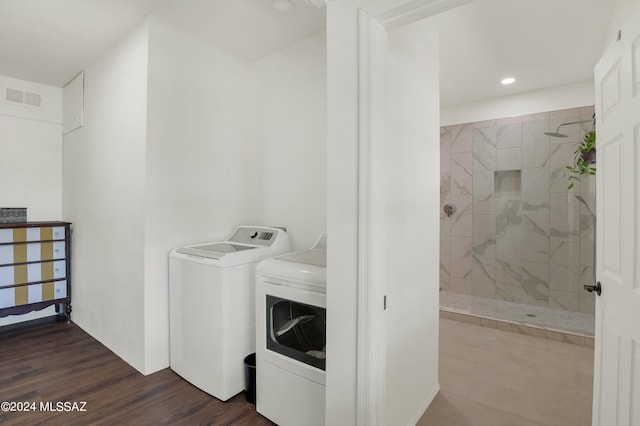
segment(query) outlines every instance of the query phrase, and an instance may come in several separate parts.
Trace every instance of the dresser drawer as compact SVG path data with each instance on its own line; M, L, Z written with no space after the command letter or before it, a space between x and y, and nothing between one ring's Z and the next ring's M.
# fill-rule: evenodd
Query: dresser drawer
M7 265L15 263L19 263L39 261L61 259L65 259L65 241L44 242L24 243L5 245L0 245L0 265Z
M22 228L0 229L0 243L34 242L38 241L65 240L65 226L60 227L38 227Z
M45 281L62 278L66 277L66 260L59 260L57 261L52 261L20 265L10 265L0 267L0 286L16 284L24 284L30 282Z
M71 223L62 221L41 221L37 222L0 223L0 318L23 314L55 305L57 315L70 320L71 304L69 288L71 283L69 272L71 245Z
M66 298L67 296L67 280L50 282L4 289L0 289L0 309L5 308L30 304Z

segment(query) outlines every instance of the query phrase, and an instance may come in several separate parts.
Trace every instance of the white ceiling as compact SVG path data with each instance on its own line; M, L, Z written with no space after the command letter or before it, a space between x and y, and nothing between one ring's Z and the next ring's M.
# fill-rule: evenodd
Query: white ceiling
M0 0L0 74L29 81L62 87L93 61L99 54L129 31L146 16L157 4L159 0Z
M462 7L446 12L438 17L440 24L440 36L441 104L445 106L592 79L594 67L605 45L605 36L614 1L610 0L477 0ZM511 75L517 79L513 85L505 86L500 84L501 78Z
M272 0L162 0L153 14L166 21L182 28L201 38L249 60L254 61L325 28L325 11L309 4L302 0L292 0L296 7L288 13L277 12L272 6Z
M309 5L303 0L293 0L296 6L292 13L279 13L271 7L272 0L0 0L0 74L22 79L62 87L97 57L151 13L239 56L252 61L276 51L323 28L325 19L324 10ZM441 101L443 106L591 79L593 68L602 49L613 0L477 0L469 4L439 16L441 27ZM501 86L498 80L507 75L513 75L518 80L513 86Z

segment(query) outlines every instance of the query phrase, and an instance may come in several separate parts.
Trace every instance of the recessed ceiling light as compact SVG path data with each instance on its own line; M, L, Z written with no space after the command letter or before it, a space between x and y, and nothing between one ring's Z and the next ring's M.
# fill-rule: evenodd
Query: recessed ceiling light
M274 9L280 12L288 12L294 9L294 4L292 1L288 0L273 0L272 4Z
M501 84L505 85L509 85L515 82L515 78L511 77L508 77L501 80Z

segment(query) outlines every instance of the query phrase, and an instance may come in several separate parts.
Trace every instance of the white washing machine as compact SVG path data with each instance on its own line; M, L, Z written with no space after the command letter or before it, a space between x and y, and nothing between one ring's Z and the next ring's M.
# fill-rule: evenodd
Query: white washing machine
M281 426L325 426L326 312L326 233L323 233L311 249L279 256L261 261L256 268L256 373L257 379L256 408L259 413Z
M252 226L239 226L226 241L178 247L169 254L170 318L170 363L172 370L197 387L219 399L224 401L244 390L244 357L255 351L255 266L261 260L290 250L288 235L283 229Z

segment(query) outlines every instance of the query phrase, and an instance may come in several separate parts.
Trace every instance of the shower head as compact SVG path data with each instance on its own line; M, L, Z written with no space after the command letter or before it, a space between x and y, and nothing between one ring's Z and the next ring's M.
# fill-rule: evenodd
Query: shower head
M556 131L554 132L546 132L543 134L553 137L562 138L566 138L569 136L567 135L559 132L560 128L563 126L575 124L579 124L593 121L589 119L590 120L583 120L572 122L562 123L558 125Z
M562 138L566 138L569 136L558 132L545 132L545 136L546 135L553 137Z

